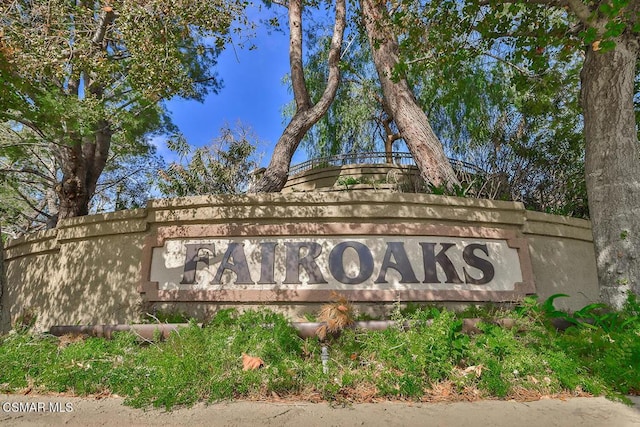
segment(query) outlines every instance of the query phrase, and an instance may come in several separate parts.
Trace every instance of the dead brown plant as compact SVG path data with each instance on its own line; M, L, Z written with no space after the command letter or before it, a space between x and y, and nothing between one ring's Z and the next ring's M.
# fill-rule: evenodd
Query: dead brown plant
M324 324L316 329L316 334L321 341L324 341L328 335L336 334L354 324L354 311L353 307L344 295L333 292L331 302L322 306L318 315L318 319Z

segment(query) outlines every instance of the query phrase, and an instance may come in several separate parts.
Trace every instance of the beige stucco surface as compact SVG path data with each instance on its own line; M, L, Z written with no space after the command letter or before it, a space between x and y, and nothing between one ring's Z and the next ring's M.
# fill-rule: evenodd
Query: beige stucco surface
M419 173L416 167L411 165L379 164L372 165L351 164L340 166L333 166L311 169L290 177L283 189L283 193L314 191L347 191L354 188L359 184L349 182L351 178L362 184L367 184L376 189L388 188L409 191L420 185L421 181L418 180Z
M232 196L208 196L149 201L147 208L66 220L59 228L10 241L4 249L8 282L4 293L0 327L5 331L24 314L37 315L37 328L45 330L54 325L131 323L139 321L141 314L154 308L144 304L139 287L144 275L144 244L151 238L167 230L179 236L182 230L201 230L205 234L212 227L223 233L242 235L243 231L270 229L285 236L293 230L299 235L319 235L322 230L337 230L345 236L354 230L375 232L377 225L400 231L429 228L447 227L463 230L505 230L526 241L530 255L536 291L543 298L556 293L565 293L572 296L557 302L566 308L577 309L598 299L595 262L589 221L580 220L525 211L521 203L375 191L353 191L334 193L321 192ZM180 310L202 315L229 303L181 303L175 305ZM289 305L280 301L276 306L291 314L300 314L306 303ZM174 304L163 302L155 307L170 311ZM373 303L362 304L369 312Z

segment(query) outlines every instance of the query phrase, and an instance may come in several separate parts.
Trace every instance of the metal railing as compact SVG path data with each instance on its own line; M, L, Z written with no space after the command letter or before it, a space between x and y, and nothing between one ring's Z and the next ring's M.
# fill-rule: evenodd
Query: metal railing
M290 167L289 176L293 176L305 171L312 169L329 167L333 166L336 167L353 164L386 164L388 156L387 152L370 152L368 153L357 153L345 154L316 158L308 160ZM455 159L448 159L452 166L457 173L463 173L482 174L485 172L478 167L470 163ZM409 152L391 152L391 158L394 165L415 165L415 161Z

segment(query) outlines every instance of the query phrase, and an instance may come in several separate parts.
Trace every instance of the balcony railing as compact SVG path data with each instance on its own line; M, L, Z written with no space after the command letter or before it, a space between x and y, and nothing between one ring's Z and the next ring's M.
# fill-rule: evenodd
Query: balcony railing
M311 159L290 167L289 176L293 176L311 169L354 164L386 164L388 155L386 152L371 152L367 153L355 153L338 155ZM462 173L481 174L485 173L482 169L470 163L455 159L448 159L454 169L458 174ZM409 152L391 152L391 158L394 165L415 165L415 161Z

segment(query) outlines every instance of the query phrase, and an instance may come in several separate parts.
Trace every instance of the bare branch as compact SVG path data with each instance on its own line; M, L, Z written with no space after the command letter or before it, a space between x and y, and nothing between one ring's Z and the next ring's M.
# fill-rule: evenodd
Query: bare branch
M503 58L493 54L489 52L482 52L482 56L483 55L496 60L505 64L513 68L519 72L520 73L528 77L536 77L536 75L525 69Z
M53 178L55 181L55 167L48 163L44 161L44 160L41 155L36 151L38 150L28 149L31 153L39 162L49 174L49 176ZM52 158L53 157L53 153L48 153L50 154Z
M118 185L123 182L124 182L132 177L145 170L144 168L140 168L124 176L120 177L116 179L99 183L97 184L97 188L96 192L101 191L105 191Z
M318 117L324 115L334 98L340 82L340 76L339 63L341 55L341 50L344 32L346 24L346 7L345 0L336 0L336 6L335 21L328 59L328 63L329 71L327 81L327 85L320 99L314 107L317 111Z
M10 120L14 121L23 125L27 127L32 130L42 138L46 140L46 135L41 131L39 127L32 122L20 116L14 115L5 111L4 117Z
M18 169L6 168L0 169L0 172L5 173L10 173L29 174L37 176L49 182L55 182L55 180L48 176L42 173L35 169L24 167L26 168Z
M17 196L21 199L33 210L39 214L49 218L51 217L51 215L43 211L37 207L15 186L10 184L10 185L15 192Z

